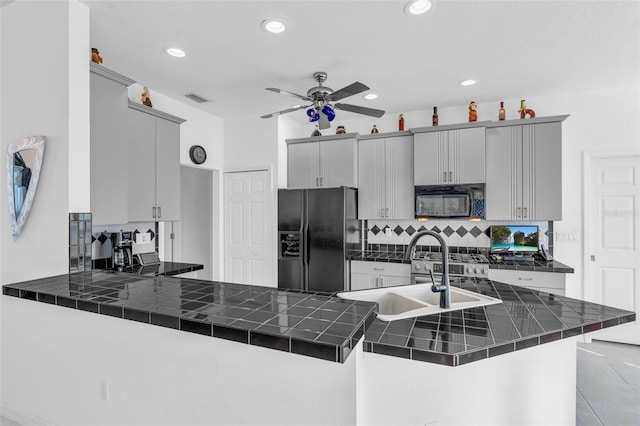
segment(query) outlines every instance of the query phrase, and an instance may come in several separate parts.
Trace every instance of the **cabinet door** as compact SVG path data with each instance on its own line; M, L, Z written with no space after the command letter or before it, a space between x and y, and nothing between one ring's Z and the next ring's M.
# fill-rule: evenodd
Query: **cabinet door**
M339 139L319 142L320 162L320 186L325 187L338 187L342 186L353 187L358 187L357 152L357 145L355 139Z
M156 191L157 221L175 221L180 220L181 185L180 162L180 125L176 123L166 120L160 118L156 118L156 138L155 142L156 160Z
M447 183L461 184L478 183L483 183L486 181L485 172L485 127L479 127L477 128L472 128L449 131L448 155L449 159L448 168L448 179Z
M351 290L359 290L366 289L375 288L377 283L377 277L373 275L369 274L359 273L355 273L351 272Z
M156 164L155 151L155 128L156 118L151 115L129 108L128 113L129 120L128 133L129 153L128 157L129 163L128 202L128 222L145 221L155 221L156 219L153 215L156 194L155 169Z
M386 152L384 139L376 139L372 140L364 140L359 142L358 157L358 219L372 219L383 218L386 213L385 189L386 183L385 160Z
M524 134L531 133L525 128L532 127L532 136L535 145L533 164L534 171L530 189L532 204L530 211L530 217L524 219L543 220L562 220L562 169L561 122L538 124L531 126L525 126Z
M440 132L431 132L414 134L414 179L415 185L433 185L446 183L445 178L448 178L448 132L444 131Z
M111 224L120 224L128 222L128 199L123 195L129 184L128 162L127 117L127 90L126 86L91 72L90 81L91 96L90 101L90 184L92 221L94 225Z
M396 219L414 219L415 215L414 196L414 171L413 166L414 142L412 136L393 137L386 139L386 198L387 218Z
M319 142L288 144L288 188L293 189L316 188L319 184Z
M521 147L521 135L519 126L506 126L486 129L486 176L485 211L487 220L516 220L516 196L518 192L516 185L516 176L519 172L521 167L521 156L516 148L519 143Z

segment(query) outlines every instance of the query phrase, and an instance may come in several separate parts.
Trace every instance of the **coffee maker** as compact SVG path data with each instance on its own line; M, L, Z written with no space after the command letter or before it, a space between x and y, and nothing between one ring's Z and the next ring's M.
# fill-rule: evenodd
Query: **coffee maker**
M133 265L132 248L132 232L120 232L115 234L116 237L116 241L113 245L113 264L115 268L122 269Z

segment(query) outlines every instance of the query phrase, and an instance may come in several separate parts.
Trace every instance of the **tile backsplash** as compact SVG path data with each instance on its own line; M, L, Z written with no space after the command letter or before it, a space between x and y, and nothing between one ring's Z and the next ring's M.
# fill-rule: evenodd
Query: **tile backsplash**
M103 225L97 226L92 229L91 247L91 253L95 267L106 268L111 267L110 263L113 255L113 244L115 240L115 234L122 231L129 231L133 233L132 246L132 254L147 252L157 251L156 243L157 241L157 226L153 221L148 223L133 223L117 225ZM149 233L151 237L149 243L143 243L138 240L138 235L142 233Z
M92 217L91 213L69 213L69 273L91 270L92 266L92 253L91 248L92 234Z
M519 221L482 221L476 222L460 220L431 220L427 221L409 220L367 220L366 245L377 244L408 245L415 233L424 229L436 231L443 237L449 246L464 247L489 248L490 242L488 232L490 225L513 225L526 223ZM552 242L553 222L543 221L531 221L526 224L539 226L540 243L552 249ZM422 245L437 245L434 239L426 237L418 243Z

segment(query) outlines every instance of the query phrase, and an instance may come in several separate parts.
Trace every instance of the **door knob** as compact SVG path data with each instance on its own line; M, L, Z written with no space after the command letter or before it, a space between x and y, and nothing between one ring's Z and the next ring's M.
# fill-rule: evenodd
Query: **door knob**
M592 262L596 261L596 257L595 255L591 255L590 258Z

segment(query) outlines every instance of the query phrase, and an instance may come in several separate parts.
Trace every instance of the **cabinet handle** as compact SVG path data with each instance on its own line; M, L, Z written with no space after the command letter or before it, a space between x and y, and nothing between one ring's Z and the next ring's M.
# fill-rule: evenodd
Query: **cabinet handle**
M388 218L389 218L389 208L387 208L385 209L386 213L385 217Z
M320 186L324 186L323 181L323 177L320 177Z
M386 269L384 268L375 268L374 266L373 270L379 271L383 271Z
M379 279L380 285L378 286L382 288L383 287L384 287L383 277L380 277Z
M319 178L317 177L316 176L315 181L316 187L320 186L319 185Z
M155 218L156 218L156 207L154 207L156 206L152 207L152 217Z
M449 182L452 182L452 173L450 170L449 175Z
M523 210L523 218L527 218L528 215L527 211L527 207L524 207Z
M374 277L374 287L377 288L379 287L378 282L379 278L378 277Z
M157 207L158 211L158 218L161 218L161 207Z
M518 277L518 280L523 281L533 281L533 278L530 278Z
M516 209L516 216L517 218L521 218L521 208L519 207L517 208Z
M445 172L447 171L443 172L443 181L446 182L447 182L447 172Z
M382 207L380 210L380 218L384 218L384 210Z

